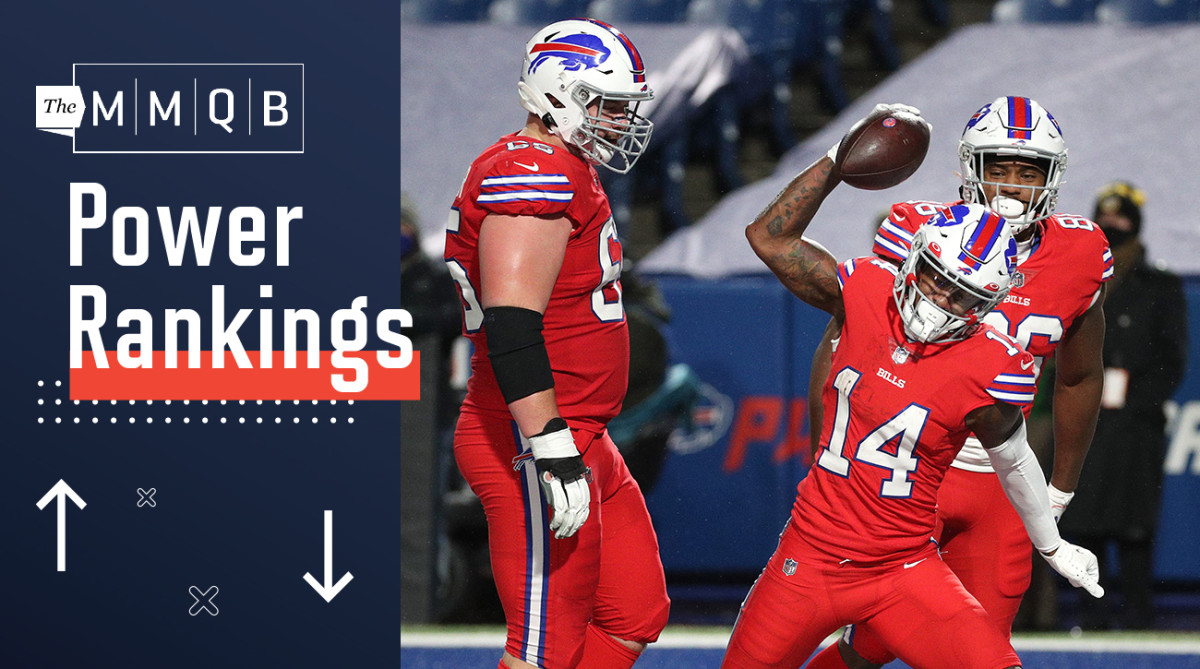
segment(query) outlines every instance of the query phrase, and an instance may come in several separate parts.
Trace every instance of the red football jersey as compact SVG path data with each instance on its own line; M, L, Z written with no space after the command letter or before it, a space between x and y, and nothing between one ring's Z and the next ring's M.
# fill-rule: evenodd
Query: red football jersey
M444 257L459 288L464 310L464 333L473 343L472 371L463 410L509 415L488 358L481 303L478 240L481 223L488 214L537 216L569 219L572 227L564 260L544 316L544 337L554 377L556 396L562 416L575 428L598 432L619 412L628 383L629 343L619 281L622 253L610 207L594 168L572 152L512 134L504 137L481 154L472 165L456 199L448 221Z
M1008 337L985 324L964 341L918 345L907 341L892 291L897 269L879 258L859 258L838 265L845 310L844 328L833 352L831 371L823 389L824 417L820 440L822 447L817 462L801 485L792 516L802 534L816 548L837 559L871 563L904 558L926 547L934 529L938 487L969 431L964 420L972 410L1001 400L1023 407L1034 398L1034 358Z
M1051 356L1067 330L1095 302L1101 284L1112 276L1113 264L1106 237L1095 223L1085 218L1067 214L1057 214L1036 224L1038 229L1028 250L1021 244L1012 289L1004 302L985 317L985 322L1008 334L1035 356L1035 369L1039 376L1045 358ZM889 217L879 228L873 250L876 255L899 262L907 255L914 231L938 211L962 202L941 203L914 201L894 204ZM990 463L975 438L970 438L955 465L974 471L991 471Z

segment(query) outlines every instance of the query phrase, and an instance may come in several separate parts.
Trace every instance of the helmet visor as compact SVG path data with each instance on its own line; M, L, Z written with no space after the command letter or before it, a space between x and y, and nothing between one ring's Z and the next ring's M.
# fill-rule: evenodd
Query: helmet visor
M997 297L995 293L984 292L943 268L940 263L932 262L924 252L916 261L914 272L916 279L916 288L926 300L950 317L957 319L969 318L982 308L986 311Z

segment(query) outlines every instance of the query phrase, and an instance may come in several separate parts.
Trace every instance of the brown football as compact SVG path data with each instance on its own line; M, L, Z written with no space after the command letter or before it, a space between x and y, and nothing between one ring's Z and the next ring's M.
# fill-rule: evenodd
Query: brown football
M928 150L930 135L928 126L912 113L883 111L873 113L851 128L839 145L838 154L842 181L856 188L870 190L878 190L895 186L909 177L919 168Z

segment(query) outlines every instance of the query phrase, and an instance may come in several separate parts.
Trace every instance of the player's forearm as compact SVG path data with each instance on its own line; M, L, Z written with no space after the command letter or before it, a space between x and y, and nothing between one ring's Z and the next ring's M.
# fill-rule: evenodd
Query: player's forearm
M1021 519L1034 547L1044 554L1054 551L1062 541L1051 513L1045 478L1034 454L1028 443L1024 421L1021 421L1017 431L999 445L988 447L987 453L1005 494Z
M1056 380L1053 409L1054 431L1054 460L1051 478L1051 483L1058 489L1065 492L1073 492L1076 488L1085 459L1093 438L1098 414L1104 377L1099 373L1088 375L1078 382L1070 385Z
M554 389L550 388L525 397L508 404L509 410L522 435L529 437L541 433L550 420L560 416Z
M823 200L837 183L833 162L825 156L795 178L747 228L746 235L754 251L792 293L810 305L836 315L840 312L840 288L837 283L837 260L823 247L814 241L804 238L803 234Z
M764 253L773 255L779 250L772 247L783 246L788 242L800 239L825 198L839 182L833 160L824 156L797 175L755 219L747 228L746 234L752 246L761 257Z

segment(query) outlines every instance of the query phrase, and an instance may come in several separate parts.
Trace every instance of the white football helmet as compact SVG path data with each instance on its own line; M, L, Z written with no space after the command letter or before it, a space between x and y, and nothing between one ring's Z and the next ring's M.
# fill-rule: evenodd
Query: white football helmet
M999 98L979 109L967 123L959 144L962 182L961 195L965 202L984 204L1006 219L1016 235L1032 224L1054 214L1067 163L1067 151L1059 125L1051 114L1030 98L1009 96ZM985 161L998 156L1010 156L1031 159L1046 170L1046 186L1036 189L1028 208L1021 201L998 195L991 203L986 199L983 189Z
M1017 249L1010 227L1004 219L986 207L978 204L952 206L920 227L914 235L912 246L898 273L894 286L894 295L908 339L920 343L957 341L969 336L974 326L1007 296L1016 261Z
M640 54L628 37L614 27L594 19L571 19L554 23L538 31L527 44L519 89L523 107L540 118L550 130L568 144L579 148L590 161L621 173L628 172L647 146L653 124L636 113L640 103L654 97L645 80L645 69ZM625 115L614 119L603 118L601 112L610 101L625 102Z

